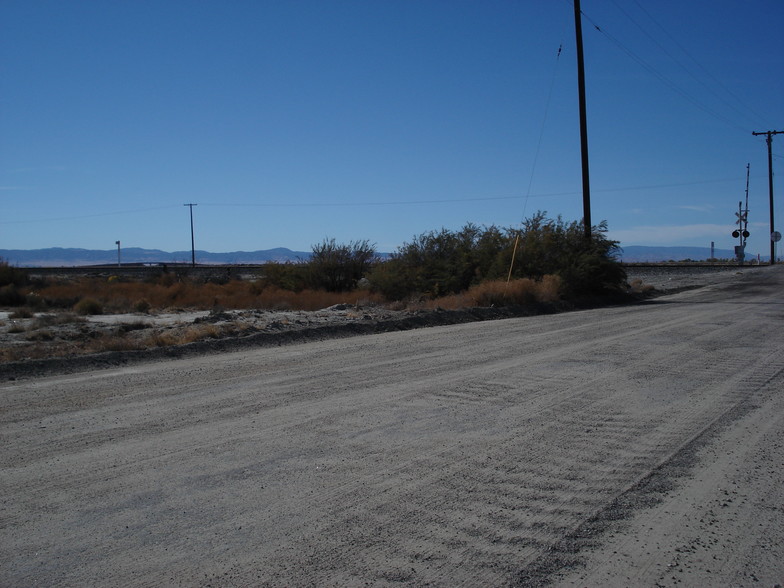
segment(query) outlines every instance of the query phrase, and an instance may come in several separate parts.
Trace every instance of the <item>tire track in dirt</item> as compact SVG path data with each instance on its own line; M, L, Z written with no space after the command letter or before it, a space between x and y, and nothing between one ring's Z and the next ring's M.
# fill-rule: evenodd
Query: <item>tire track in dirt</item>
M469 478L461 477L462 485L455 485L453 491L446 501L452 504L458 504L461 496L470 496L476 487L510 488L515 489L525 488L534 490L534 494L518 494L510 499L513 504L526 504L527 515L545 513L545 520L535 520L531 527L541 529L547 526L547 514L554 510L548 503L538 508L536 491L546 496L545 503L553 502L553 495L560 490L566 490L571 504L578 503L577 508L578 514L582 515L596 506L597 488L601 487L599 483L594 487L588 486L586 494L595 500L581 504L579 493L570 492L563 479L553 473L549 475L524 468L518 477L510 476L503 480L495 469L493 475L477 479L476 475ZM635 428L627 423L620 423L613 427L611 423L604 431L612 433L609 437L608 452L613 452L628 444L630 437L639 434L639 427ZM554 472L568 471L574 468L576 463L586 464L595 471L601 471L601 466L606 464L603 454L598 454L592 459L584 454L573 451L577 458L564 463L553 463ZM636 455L631 455L632 462L636 461L643 462L639 469L644 472L646 467L650 467L648 456L651 450L651 446L656 447L670 445L681 441L683 434L678 434L674 440L667 437L638 450ZM514 542L540 547L567 529L569 524L556 527L549 537L543 537L541 532L531 537L520 537L519 533L514 536ZM581 426L587 422L607 426L604 409L594 409L593 419L586 419L583 413L579 420ZM416 527L421 525L429 509L425 508L401 517L405 520L416 520ZM470 527L448 526L453 532L456 527L468 535L476 534L475 524ZM416 496L409 496L405 499L392 501L412 504L418 503ZM469 543L453 536L451 543L452 547ZM489 561L497 561L497 555L491 548L487 548ZM472 472L483 472L483 467L479 463L467 469ZM728 376L736 371L736 367L728 363L725 367ZM509 524L518 531L523 525L519 520L514 520ZM431 480L425 480L421 486L428 488L438 484ZM408 560L414 561L423 557L419 552L410 555ZM572 435L576 445L582 444L584 440L578 435ZM424 559L433 560L433 550L425 550L427 554ZM560 517L570 508L561 506L557 513ZM467 583L486 580L486 578L470 578ZM421 550L426 538L420 538L417 544ZM577 390L575 396L583 398L584 390ZM588 388L596 388L596 381L589 383ZM478 553L471 553L471 558L477 559ZM687 417L693 420L694 414L686 413ZM471 511L471 507L464 507L462 511ZM728 398L725 403L731 403L734 399ZM716 411L722 411L724 406L719 406ZM492 542L499 542L498 538L494 537ZM538 485L530 480L539 480ZM410 529L413 535L417 528ZM464 393L457 396L462 400ZM608 480L605 473L603 481ZM440 486L445 485L442 479ZM383 525L379 525L379 533ZM711 417L707 414L705 420ZM573 426L574 422L566 425Z
M638 510L656 505L678 485L683 483L682 478L690 475L697 462L699 452L735 423L770 400L775 389L770 384L776 382L778 387L784 379L784 359L777 351L766 356L751 370L738 379L737 401L663 460L639 481L616 497L590 518L554 544L547 553L530 564L521 572L515 585L526 586L547 586L556 578L562 578L571 570L584 567L585 553L598 546L601 536L609 531L622 532L621 522L634 516ZM626 570L625 581L642 585L668 586L681 583L670 568L678 566L677 554L688 550L677 547L675 563L668 564L665 574L651 571L661 560L658 553L647 552L638 570ZM597 575L593 581L613 582L619 579L605 577L601 581ZM694 544L701 544L700 538L694 538ZM714 569L722 564L714 561ZM664 575L672 576L665 580Z

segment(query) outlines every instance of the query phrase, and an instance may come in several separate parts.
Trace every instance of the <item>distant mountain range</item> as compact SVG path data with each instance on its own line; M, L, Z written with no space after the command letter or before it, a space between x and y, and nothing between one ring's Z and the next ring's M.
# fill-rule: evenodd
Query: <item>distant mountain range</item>
M118 263L118 253L117 249L107 250L93 250L73 248L49 248L32 250L12 250L0 249L0 257L12 265L22 267L63 267L114 264ZM312 253L295 251L285 248L275 248L275 249L246 252L213 253L199 250L195 251L196 262L204 264L258 264L272 261L283 262L309 258ZM189 263L192 258L192 251L183 251L167 252L160 250L130 247L121 249L120 255L122 263Z
M15 266L24 267L65 267L110 264L117 264L117 250L92 250L73 248L49 248L32 250L16 250L0 249L0 258ZM195 252L197 264L258 264L272 261L281 262L306 260L311 256L311 252L295 251L285 248L277 248L248 252L240 251L224 253L215 253L199 250ZM623 262L651 262L692 260L697 261L710 259L711 250L706 247L663 247L629 246L624 248L620 257ZM187 263L191 261L191 251L166 252L161 250L137 248L121 249L121 263ZM717 249L714 253L715 257L721 259L734 259L734 250ZM383 257L388 254L379 254Z

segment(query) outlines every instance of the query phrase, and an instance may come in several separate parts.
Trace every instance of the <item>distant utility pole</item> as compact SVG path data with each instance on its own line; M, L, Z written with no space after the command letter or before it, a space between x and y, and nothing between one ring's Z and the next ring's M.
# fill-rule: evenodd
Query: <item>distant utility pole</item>
M116 242L118 253L118 267L121 267L121 257L120 240L116 241Z
M198 205L194 203L188 203L183 205L190 207L190 226L191 230L192 252L192 266L195 267L195 243L194 239L193 216L193 207Z
M766 131L764 132L753 132L752 134L756 136L761 135L766 135L766 139L768 155L769 179L769 195L770 217L770 263L775 264L775 246L774 235L775 231L774 218L774 202L773 181L772 158L772 139L773 135L783 133L784 131Z
M591 231L590 190L587 129L587 118L585 90L585 78L582 34L580 0L574 0L574 7L577 51L578 81L578 91L581 141L582 173L584 224L585 237L589 242L592 238Z

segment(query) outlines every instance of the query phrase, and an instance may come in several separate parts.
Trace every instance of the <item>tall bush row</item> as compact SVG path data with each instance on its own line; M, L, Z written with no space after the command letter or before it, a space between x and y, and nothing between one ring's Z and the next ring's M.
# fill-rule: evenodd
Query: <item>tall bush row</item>
M585 240L583 225L577 222L565 222L562 218L548 219L545 212L540 211L524 222L521 228L480 227L470 223L455 232L444 229L425 233L404 244L385 262L377 264L368 276L371 286L389 299L401 299L415 295L435 297L461 292L486 280L504 279L508 277L540 279L547 275L557 275L561 281L561 293L564 297L573 298L608 294L619 290L625 285L626 275L616 256L619 251L618 244L606 237L607 227L605 221L593 228L591 241Z

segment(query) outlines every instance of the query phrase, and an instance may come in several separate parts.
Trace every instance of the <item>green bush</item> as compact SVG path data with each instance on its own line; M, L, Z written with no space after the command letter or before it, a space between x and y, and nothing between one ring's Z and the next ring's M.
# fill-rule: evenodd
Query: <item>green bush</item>
M30 308L39 309L45 308L46 302L40 295L35 292L29 292L26 297L26 305L30 307Z
M557 275L562 279L562 295L567 298L602 295L618 292L624 288L626 279L625 271L616 256L620 251L616 242L606 239L607 225L605 221L593 228L591 241L585 240L583 223L562 221L561 216L554 220L546 218L545 213L539 212L525 222L520 232L515 263L512 274L518 277L531 277L538 279L548 274Z
M134 311L141 313L148 313L152 305L146 300L143 299L136 302L133 306Z
M299 292L307 287L307 264L287 262L286 263L270 262L264 265L261 279L253 285L261 290L267 286L273 286L284 290L288 290L294 292Z
M627 276L614 255L618 252L617 243L607 239L605 235L607 228L604 222L594 228L591 241L585 239L582 224L575 222L567 223L560 218L547 220L545 212L538 212L531 218L526 220L521 229L504 229L494 226L481 228L469 223L457 233L444 229L423 234L400 247L388 261L377 264L368 276L373 289L392 300L401 300L413 295L424 295L433 298L461 292L485 281L503 279L508 277L541 280L546 274L560 277L561 294L568 298L600 295L622 290Z
M0 306L20 306L25 304L26 298L23 293L20 292L18 287L14 284L10 284L0 287Z
M26 285L28 282L28 276L26 271L20 269L9 265L8 262L0 258L0 287L3 287L11 285L19 287Z
M319 244L312 246L312 255L307 265L308 269L308 285L314 289L321 289L331 292L343 292L356 289L358 281L368 272L376 255L375 247L366 240L360 241L353 241L347 244L337 244L335 239L326 239Z
M28 308L23 307L16 310L8 315L8 319L19 319L30 318L34 317L34 313Z
M510 246L510 237L503 230L494 226L485 229L470 223L456 233L443 229L422 234L399 248L388 261L378 264L368 276L372 286L390 299L401 299L414 294L436 297L463 291L485 280L499 278L503 272L502 263L499 253Z
M103 306L97 300L89 298L85 298L77 302L74 307L74 311L81 315L99 315L103 313Z

